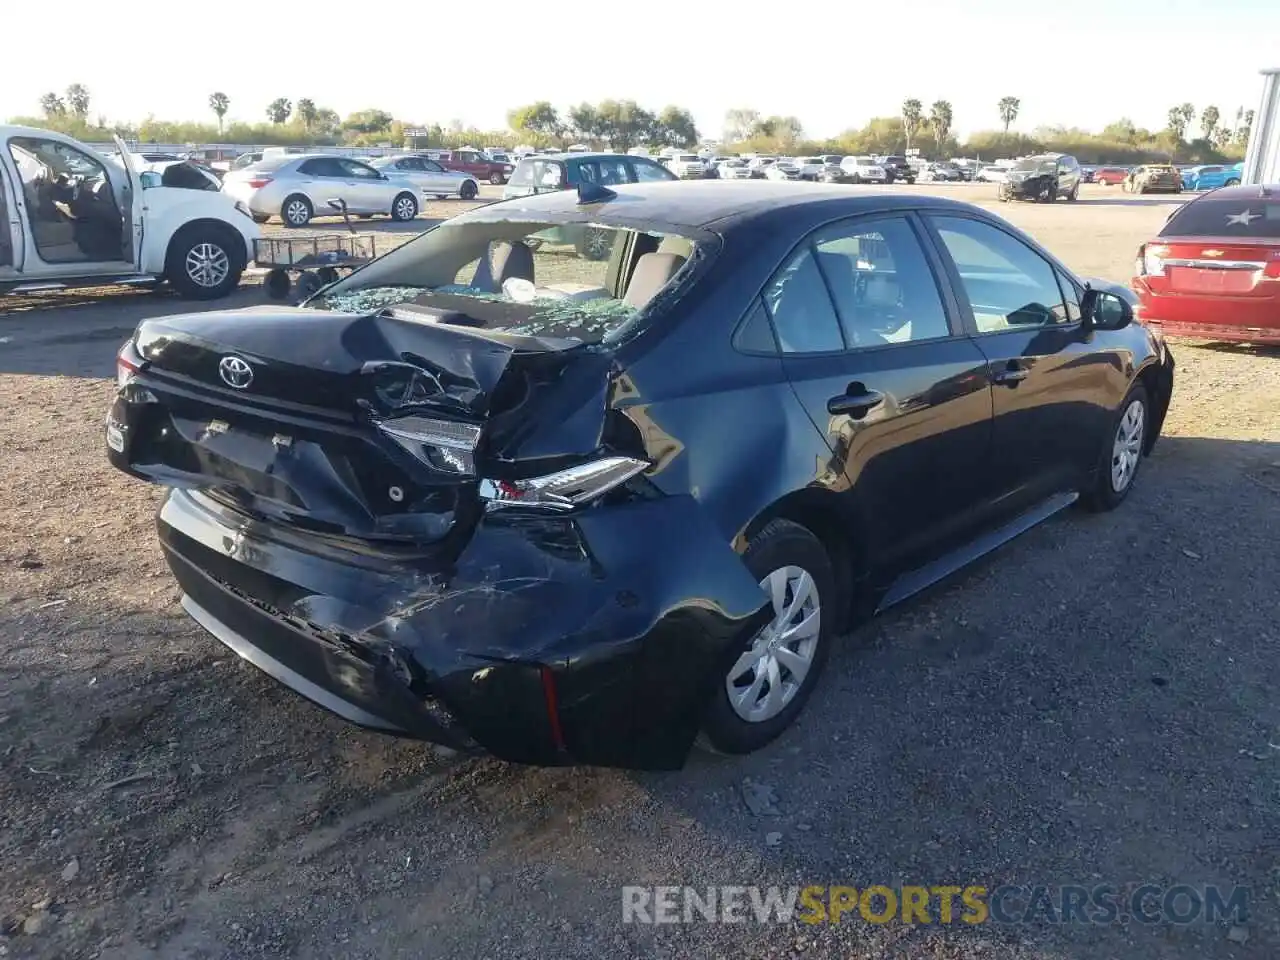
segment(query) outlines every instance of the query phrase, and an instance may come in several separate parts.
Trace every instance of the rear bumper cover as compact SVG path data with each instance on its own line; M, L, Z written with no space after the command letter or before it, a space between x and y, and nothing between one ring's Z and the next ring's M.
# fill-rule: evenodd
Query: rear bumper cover
M727 655L769 618L761 588L690 497L674 497L609 507L570 518L484 518L459 556L446 560L374 552L317 538L245 517L198 492L171 490L157 518L161 543L192 617L231 649L306 698L359 725L531 764L587 764L653 769L678 769L686 757Z

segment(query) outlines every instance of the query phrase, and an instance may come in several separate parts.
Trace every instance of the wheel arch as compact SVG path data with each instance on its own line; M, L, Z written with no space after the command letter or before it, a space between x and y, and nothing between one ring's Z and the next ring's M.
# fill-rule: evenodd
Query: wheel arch
M841 630L852 624L857 608L857 600L865 585L863 581L869 568L865 551L866 538L861 532L861 522L843 503L844 495L821 487L811 486L784 495L759 512L742 530L734 540L733 547L740 555L745 552L748 542L775 519L785 519L804 527L821 542L830 559L836 583L848 588L838 611L837 629Z
M228 240L229 252L237 257L233 262L233 267L243 270L252 259L253 254L242 234L231 224L218 218L204 217L188 221L180 225L170 236L165 246L165 256L164 263L167 265L176 245L187 235L202 230L211 230L223 234Z
M1158 360L1154 359L1137 372L1134 383L1142 383L1147 393L1152 407L1147 435L1144 441L1144 452L1150 454L1159 436L1171 401L1172 389L1172 371L1166 369Z

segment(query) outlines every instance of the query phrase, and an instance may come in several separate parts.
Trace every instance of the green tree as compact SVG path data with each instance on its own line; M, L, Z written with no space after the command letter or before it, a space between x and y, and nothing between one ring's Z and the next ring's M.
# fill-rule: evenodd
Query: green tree
M661 146L668 145L683 148L692 148L698 143L699 135L693 116L688 110L669 104L655 117L650 130L646 138L651 146Z
M953 121L953 108L949 101L939 100L933 103L930 110L930 122L939 154L941 156L943 144L948 138Z
M1182 142L1185 133L1187 121L1180 106L1170 108L1167 118L1167 128L1174 138L1175 142Z
M566 126L555 107L549 101L538 101L509 111L507 115L508 124L513 131L529 134L536 138L550 139L558 142L563 140L566 132Z
M336 138L341 132L341 119L337 112L329 108L319 108L316 112L314 119L314 132L319 136L330 138Z
M1020 98L1010 96L1006 96L1001 98L998 104L998 108L999 116L1003 126L1003 132L1007 134L1012 123L1016 121L1018 115L1020 110Z
M605 100L596 106L596 110L599 136L610 144L613 149L620 151L626 151L647 138L654 121L653 114L639 106L634 100Z
M64 117L67 112L65 103L56 93L50 92L42 96L40 100L40 106L46 118Z
M273 124L280 125L286 123L291 111L291 103L287 98L281 97L272 101L266 109L266 113L269 119Z
M304 131L311 132L317 118L317 109L314 101L308 98L300 98L294 108L294 116L300 123Z
M583 102L569 109L568 114L569 119L568 130L575 138L591 141L603 136L603 129L600 116L595 106L587 102Z
M1236 145L1242 148L1247 147L1251 133L1251 129L1255 114L1255 110L1248 110L1243 113L1242 123L1237 128L1235 136L1235 141Z
M1220 114L1219 109L1215 106L1211 105L1204 108L1200 117L1200 128L1204 139L1213 142L1220 118Z
M905 99L901 107L902 127L906 142L906 148L910 151L913 136L920 129L923 108L921 102L914 98Z
M736 108L727 110L722 137L727 143L737 143L748 139L755 135L761 116L759 112L753 109L745 108Z
M379 133L389 130L394 119L390 113L377 109L366 109L349 114L343 124L344 129L359 134L372 134Z
M74 116L83 120L88 116L90 105L90 92L83 84L73 83L66 89L66 102Z
M223 128L224 118L229 108L229 98L225 93L219 92L214 92L209 97L208 103L210 108L216 115L219 135L221 135Z

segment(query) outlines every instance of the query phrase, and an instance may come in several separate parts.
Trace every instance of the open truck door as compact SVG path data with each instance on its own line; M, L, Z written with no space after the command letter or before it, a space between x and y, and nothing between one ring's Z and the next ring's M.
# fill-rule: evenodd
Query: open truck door
M122 237L126 262L131 262L137 270L141 270L142 264L141 260L143 244L145 199L141 176L135 165L135 159L123 139L117 135L113 135L113 140L118 150L125 173L124 194L118 198L122 217Z

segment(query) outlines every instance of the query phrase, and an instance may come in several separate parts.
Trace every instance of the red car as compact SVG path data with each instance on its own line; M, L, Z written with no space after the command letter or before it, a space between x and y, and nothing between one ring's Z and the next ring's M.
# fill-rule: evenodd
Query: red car
M461 148L439 158L439 162L447 169L462 172L474 177L479 181L497 185L505 184L514 170L514 165L508 162L496 161L483 152L475 148Z
M1093 182L1108 186L1122 184L1128 176L1129 168L1119 167L1101 167L1095 173Z
M1170 334L1219 340L1280 344L1280 186L1248 186L1220 188L1183 205L1174 213L1156 238L1139 248L1132 285L1139 298L1141 322Z

